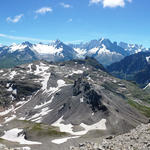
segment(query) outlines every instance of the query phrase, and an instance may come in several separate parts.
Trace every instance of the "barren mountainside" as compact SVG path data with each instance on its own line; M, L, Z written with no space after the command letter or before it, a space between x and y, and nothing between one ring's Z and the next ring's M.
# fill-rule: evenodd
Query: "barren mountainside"
M76 145L89 139L91 141L96 141L103 137L111 134L115 135L127 132L131 129L142 123L148 123L150 115L149 100L150 95L132 83L122 80L116 78L107 73L103 66L98 63L95 59L88 57L84 60L75 60L58 63L49 63L45 61L35 61L35 62L19 66L12 69L0 69L0 95L1 113L0 111L1 122L0 133L2 144L12 147L20 147L27 146L31 149L36 150L47 150L47 147L51 147L50 150L58 150L61 146L61 150L67 150L72 145Z

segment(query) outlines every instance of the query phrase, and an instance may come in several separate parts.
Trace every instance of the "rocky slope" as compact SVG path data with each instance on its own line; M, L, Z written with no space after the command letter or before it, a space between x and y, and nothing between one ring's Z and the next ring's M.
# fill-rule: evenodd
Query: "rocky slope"
M128 133L122 135L116 136L110 136L105 139L103 139L102 143L98 144L99 143L95 143L87 142L79 144L79 146L77 147L70 147L70 150L149 150L150 148L150 124L145 125L143 124L137 127L137 128L132 130Z
M101 137L112 134L119 134L127 132L131 129L142 123L148 123L150 115L149 101L150 95L135 85L129 82L115 78L107 73L103 66L98 63L95 59L87 57L85 60L76 60L57 63L50 63L43 61L38 61L28 64L19 66L12 69L4 69L0 70L0 95L1 109L0 116L1 125L0 130L0 135L2 144L6 144L7 146L14 147L27 146L34 150L47 150L47 147L51 147L54 150L66 150L67 147L89 139L94 141Z
M110 136L103 139L102 142L100 140L99 143L89 142L80 143L79 146L70 146L70 150L125 150L149 150L150 148L150 124L145 125L144 124L140 125L128 133L122 135L116 136ZM28 147L18 148L20 147L12 148L8 148L4 145L1 144L0 147L1 149L6 150L30 150L30 148Z

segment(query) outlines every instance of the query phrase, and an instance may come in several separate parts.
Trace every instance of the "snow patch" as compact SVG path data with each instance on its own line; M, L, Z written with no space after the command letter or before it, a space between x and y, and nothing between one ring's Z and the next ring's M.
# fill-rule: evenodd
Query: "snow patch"
M40 113L38 113L34 115L30 118L28 120L34 121L38 121L38 123L40 123L43 116L47 115L48 113L52 111L51 109L50 111L48 107L45 108L43 108Z
M36 70L34 72L35 75L39 75L42 76L42 80L41 85L42 83L42 88L40 89L45 90L47 90L47 84L50 77L51 73L47 73L46 71L50 68L48 66L40 62L40 64L38 65L36 65Z
M16 117L16 115L12 115L11 117L6 117L5 119L5 123L4 121L5 124L15 119Z
M61 48L56 48L56 46L54 45L38 44L37 44L33 46L32 49L40 54L52 54L61 53L63 50L62 46Z
M147 58L146 56L146 60L149 64L150 60L150 56L148 56Z
M10 74L10 80L12 80L13 79L16 74L17 76L17 72L16 71L12 71Z
M74 69L73 74L82 74L83 72L83 70L77 70L75 71Z
M82 74L83 72L83 70L73 70L71 74L68 75L71 76L74 74Z
M77 53L77 57L79 58L83 58L86 53L86 49L74 48L74 49Z
M25 117L22 117L18 118L18 120L26 120L26 118Z
M80 103L83 103L84 102L84 98L82 98L84 97L80 98Z
M2 112L0 112L0 116L4 116L8 114L13 110L14 110L14 108L12 104L11 108L8 109Z
M19 101L21 102L17 102L15 105L15 106L19 106L24 104L26 101Z
M7 140L13 142L17 142L21 144L32 145L39 144L43 144L39 142L30 141L26 140L25 139L23 134L20 135L18 134L24 130L22 129L15 128L7 131L6 130L3 136L1 138L5 140Z
M118 54L115 52L110 52L110 49L109 51L103 43L102 45L102 49L101 47L98 53L98 55L105 54Z
M50 100L43 103L39 105L37 105L33 108L36 109L38 109L43 107L46 106L46 105L51 103L54 97L53 95Z
M29 70L26 72L31 73L32 71L32 67L31 69L32 64L29 64L28 66Z
M49 79L51 74L49 73L50 74L45 73L44 75L44 79L42 83L42 88L40 89L45 90L47 90L47 86L48 82Z
M46 106L46 105L51 103L54 97L55 96L51 94L54 94L59 91L61 87L66 86L65 81L60 79L60 80L57 81L57 85L59 86L55 87L49 87L51 88L46 91L50 94L48 95L52 95L51 99L50 100L43 103L39 105L37 105L33 108L35 109L38 109L43 107Z
M135 50L135 53L138 53L142 51L142 49L139 49Z
M18 45L14 43L11 47L10 45L10 50L8 50L12 53L18 50L19 51L23 51L25 47L26 49L27 46L26 45L18 44Z
M117 82L114 78L113 83L117 83Z
M34 71L35 75L38 75L42 73L47 72L45 71L49 69L49 67L47 65L41 62L40 63L39 65L36 65L36 70Z
M82 123L79 125L85 129L82 131L74 132L73 130L73 126L72 124L68 124L66 125L61 122L65 121L62 119L63 117L62 115L62 117L56 121L56 122L51 125L54 126L55 126L60 128L60 132L66 132L71 134L72 135L81 136L79 135L84 135L88 132L92 130L104 130L108 129L106 127L106 119L103 119L99 121L99 122L92 125L87 125L83 123Z
M17 95L17 89L14 89L12 88L13 85L10 86L9 82L6 86L6 87L9 87L8 89L6 89L7 91L12 92L12 94ZM9 86L10 86L10 87Z
M17 95L17 89L15 89L12 91L12 95L13 94Z
M150 83L144 88L145 89L150 88Z
M68 137L59 139L55 139L50 142L57 144L61 144L66 142L70 139L79 138L81 136L77 136L73 137Z
M58 88L62 87L66 85L64 80L58 80L57 82Z
M91 49L88 51L88 54L95 54L99 49L100 48L96 47Z
M88 131L92 130L96 130L94 129L99 130L106 130L107 129L106 126L106 119L102 119L102 120L97 123L96 123L92 125L87 125L83 123L80 124L81 127L86 128L84 129Z

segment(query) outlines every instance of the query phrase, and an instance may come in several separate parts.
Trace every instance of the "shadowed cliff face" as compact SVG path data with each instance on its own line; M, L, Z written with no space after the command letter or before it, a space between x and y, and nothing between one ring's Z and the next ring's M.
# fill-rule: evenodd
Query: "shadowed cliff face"
M102 101L102 97L99 92L98 94L92 87L89 83L90 82L85 81L84 82L82 78L80 78L76 80L73 87L73 96L76 96L80 94L83 96L83 101L84 101L88 104L89 104L93 111L96 112L98 109L98 111L101 110L105 111L108 109L102 104L101 99Z

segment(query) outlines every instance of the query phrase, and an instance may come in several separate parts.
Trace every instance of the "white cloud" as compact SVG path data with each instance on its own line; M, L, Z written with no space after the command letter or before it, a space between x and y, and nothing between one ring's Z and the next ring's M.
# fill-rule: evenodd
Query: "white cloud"
M90 0L89 4L91 5L92 4L97 4L102 3L104 8L107 7L113 8L118 7L124 7L126 3L126 2L130 2L131 4L132 0Z
M120 6L118 7L124 7L125 5L125 1L123 0L103 0L103 7L111 7L112 8Z
M90 0L90 4L97 4L101 2L103 0Z
M133 1L131 0L126 0L131 3Z
M68 19L67 23L68 21L68 23L73 21L73 19L71 18L69 19Z
M25 15L21 14L16 16L12 19L11 17L7 17L6 20L9 22L16 23L20 21L20 19Z
M35 13L40 14L46 14L48 12L52 12L54 10L52 8L48 7L43 7L35 11Z
M51 41L49 40L45 40L36 38L24 37L14 36L0 33L0 37L13 40L27 41L40 42L47 42L47 43Z
M63 3L60 3L61 6L65 8L70 8L71 6L71 5Z

